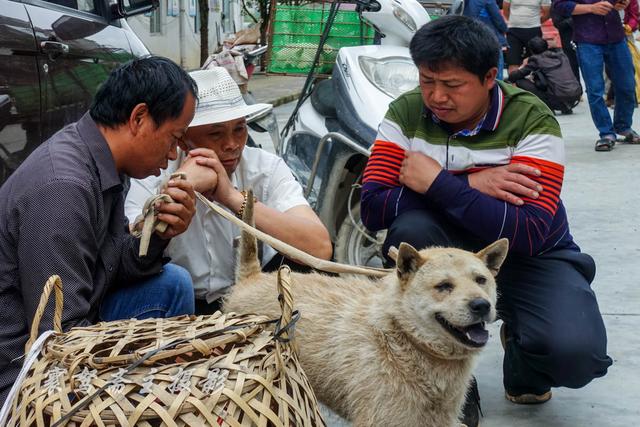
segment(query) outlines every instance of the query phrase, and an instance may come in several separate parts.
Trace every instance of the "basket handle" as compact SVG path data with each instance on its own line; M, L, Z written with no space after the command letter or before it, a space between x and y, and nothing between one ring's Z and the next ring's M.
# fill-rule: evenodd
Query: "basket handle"
M292 325L293 313L293 297L291 291L291 269L286 265L284 265L279 268L277 275L278 291L281 310L282 311L281 318L279 322L279 328L283 328L279 332L279 340L282 342L289 342L293 337L293 332L289 330L289 325Z
M54 330L60 334L62 331L61 323L63 306L63 300L62 283L61 279L58 275L54 275L49 278L45 284L38 306L36 310L31 328L30 337L25 346L25 353L28 353L31 347L38 336L38 331L40 326L40 322L46 308L52 290L55 286L55 309L53 321Z

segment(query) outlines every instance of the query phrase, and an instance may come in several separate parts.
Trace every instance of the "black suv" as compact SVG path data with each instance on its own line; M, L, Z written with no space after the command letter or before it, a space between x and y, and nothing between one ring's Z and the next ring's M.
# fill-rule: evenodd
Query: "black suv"
M131 58L146 55L148 51L123 18L150 11L157 6L157 0L119 0L112 4L107 0L0 0L0 185L39 144L65 125L79 119L88 109L92 98L100 83L104 81L112 69Z

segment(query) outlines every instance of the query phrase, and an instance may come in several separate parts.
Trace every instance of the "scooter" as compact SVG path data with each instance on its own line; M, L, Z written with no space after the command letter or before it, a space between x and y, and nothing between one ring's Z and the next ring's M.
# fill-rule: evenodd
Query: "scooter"
M418 0L361 0L359 4L362 18L372 25L380 36L380 45L344 47L339 50L330 79L318 81L307 98L299 103L281 137L283 142L275 147L304 188L305 196L328 229L335 245L334 258L339 262L361 265L382 266L381 248L386 232L373 233L365 229L360 219L360 183L378 127L386 112L390 102L403 93L418 86L418 71L411 58L408 46L417 29L430 21L430 15ZM461 14L463 7L462 1L456 0L449 9L449 13Z

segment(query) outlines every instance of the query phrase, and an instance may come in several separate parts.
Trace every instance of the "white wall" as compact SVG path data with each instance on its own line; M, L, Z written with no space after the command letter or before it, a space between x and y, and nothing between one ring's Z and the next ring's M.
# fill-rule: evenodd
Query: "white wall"
M152 54L168 57L189 71L200 67L200 36L194 16L189 16L189 0L174 0L176 12L181 8L176 5L182 6L182 13L177 16L167 16L168 0L160 0L160 6L159 11L160 15L161 33L150 33L150 17L142 15L132 17L128 19L128 23ZM209 0L209 49L210 53L216 50L221 42L228 37L226 33L232 33L233 27L240 29L241 18L240 13L241 8L237 0L233 0L229 3L230 13L230 19L226 22L231 28L224 28L222 21L222 0ZM184 35L184 41L180 43L180 19L182 19ZM195 0L195 7L197 7L197 0Z

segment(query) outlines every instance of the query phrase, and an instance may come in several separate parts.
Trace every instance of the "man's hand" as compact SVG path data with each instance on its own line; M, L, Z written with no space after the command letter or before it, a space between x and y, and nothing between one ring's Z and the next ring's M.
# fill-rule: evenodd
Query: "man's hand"
M206 193L215 190L218 180L217 174L214 168L196 162L198 158L213 158L218 159L214 151L209 149L199 148L190 151L188 156L177 171L185 174L187 179L193 186L194 190L202 193Z
M624 10L629 4L629 0L619 0L615 3L614 7L616 11Z
M590 7L590 12L593 14L599 15L603 16L608 14L614 7L614 5L608 1L604 0L591 4Z
M170 239L186 231L195 212L195 194L193 186L189 181L182 179L171 179L163 191L164 194L168 194L173 199L173 203L161 203L158 207L158 219L167 223L168 227L164 233L157 233L163 239Z
M496 167L492 167L469 175L468 180L471 187L491 197L519 206L525 203L519 196L522 196L535 199L539 197L539 193L543 190L542 186L527 176L540 176L540 171L530 166L518 163L515 163L504 166Z
M244 197L239 190L234 187L224 167L215 154L213 155L216 157L197 157L196 162L200 165L211 168L216 172L218 179L218 183L214 190L202 194L207 198L222 204L234 212L238 211L244 200Z
M416 192L422 194L426 193L442 169L438 162L432 158L422 153L417 152L407 151L400 170L399 182Z

